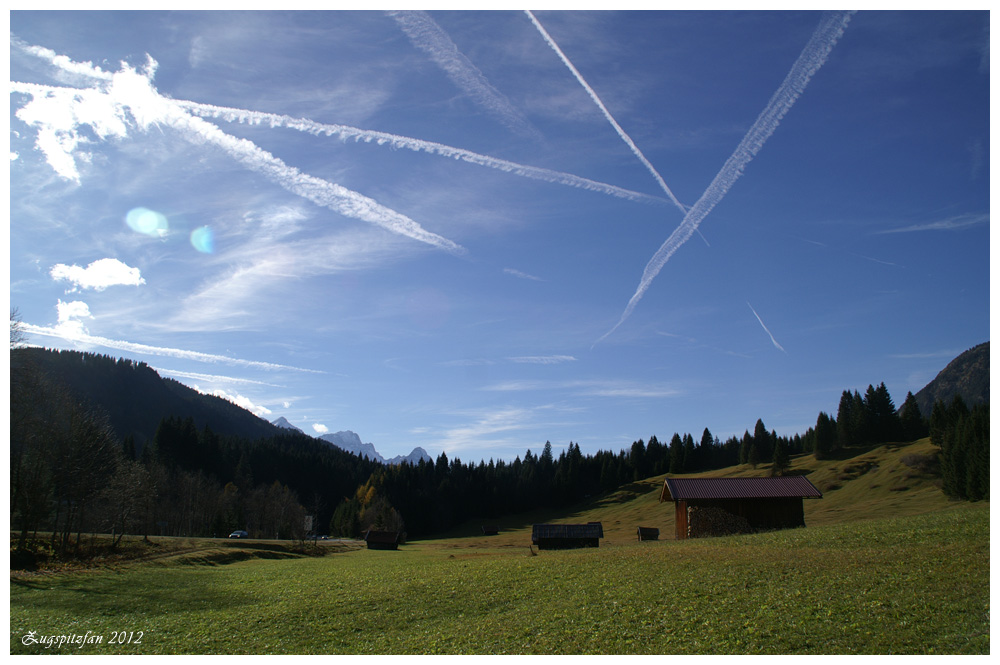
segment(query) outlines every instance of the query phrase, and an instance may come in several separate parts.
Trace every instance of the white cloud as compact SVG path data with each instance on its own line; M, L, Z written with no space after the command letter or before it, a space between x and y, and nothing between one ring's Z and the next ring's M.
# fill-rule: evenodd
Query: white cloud
M78 288L102 291L109 286L120 285L129 285L136 286L146 284L138 268L134 268L116 259L110 258L104 258L91 263L85 268L75 265L56 264L50 271L50 276L57 281L67 280L74 285L74 291Z
M282 387L276 384L250 379L220 375L168 369L157 367L152 368L158 373L162 375L167 375L203 381L259 385L273 387ZM286 402L286 408L289 406Z
M91 335L79 319L84 318L93 318L87 304L81 301L65 303L60 300L57 304L58 323L51 327L38 326L30 323L23 323L23 330L30 335L38 335L57 338L78 343L88 344L135 353L171 357L207 363L219 363L268 370L291 370L302 372L322 374L322 371L296 367L260 361L256 361L189 350L166 347L161 347Z
M508 358L511 362L523 364L542 364L546 365L553 364L558 364L566 362L572 362L578 359L568 355L551 355L549 356L530 356L512 357Z
M345 141L349 139L386 146L392 149L404 149L438 155L532 179L598 192L632 201L653 204L667 204L665 199L567 173L513 162L439 143L383 132L356 128L343 125L319 123L308 119L228 107L222 107L177 99L176 104L191 113L203 117L256 125L265 124L270 127L283 127L315 135L338 136Z
M602 341L614 332L632 313L653 281L675 252L697 231L698 227L742 175L750 162L758 153L803 92L814 74L824 63L846 28L853 12L835 12L825 16L784 80L756 120L699 199L687 212L681 223L654 254L645 267L640 283L627 305L618 323L594 343Z
M682 391L669 385L658 383L646 383L624 380L585 380L555 381L531 380L514 380L497 383L481 388L485 391L504 392L514 392L552 390L563 390L578 396L632 398L663 398L678 396Z
M10 90L31 95L32 99L16 112L17 117L37 129L36 145L45 155L51 167L63 178L79 184L80 176L74 156L87 160L89 155L79 152L79 146L91 140L78 131L87 126L101 139L127 137L129 127L135 126L144 132L154 126L165 126L179 131L184 139L196 144L208 143L220 148L234 160L295 195L347 217L364 221L387 230L457 254L464 253L464 248L448 239L428 231L408 217L348 188L304 173L251 142L225 133L216 126L185 111L180 104L159 94L151 82L157 62L150 57L145 68L139 72L123 63L121 70L110 76L110 85L102 76L96 87L85 89L63 88L11 81ZM57 58L53 62L67 71L74 71L79 63ZM28 52L36 52L38 47L29 47Z
M479 69L461 53L448 35L425 11L391 11L389 13L408 37L413 45L425 52L446 73L449 78L477 104L496 117L506 126L517 133L541 140L541 134L503 94L491 85Z
M319 423L312 424L312 429L318 434L325 434L329 432L329 428L323 424Z
M878 234L885 234L915 232L926 231L942 231L959 230L982 224L989 224L990 217L988 213L970 213L951 217L941 220L892 229L876 232Z
M523 279L535 281L545 281L540 278L536 276L529 274L523 272L515 269L509 268L504 268L503 272L514 276Z
M79 319L84 318L93 318L87 304L81 301L64 302L60 300L56 304L57 312L57 324L53 330L59 332L57 336L72 340L79 340L89 335L87 329ZM26 323L25 327L26 331L30 328Z
M196 386L192 387L200 393L216 396L231 402L242 408L251 412L258 416L270 415L272 412L264 406L255 404L247 397L237 393L230 393L223 389L203 390Z

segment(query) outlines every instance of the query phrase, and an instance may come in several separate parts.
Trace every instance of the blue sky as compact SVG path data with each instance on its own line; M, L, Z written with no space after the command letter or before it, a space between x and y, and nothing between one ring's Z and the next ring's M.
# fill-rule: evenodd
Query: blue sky
M271 421L281 416L311 434L351 429L388 457L419 447L466 461L513 458L551 442L557 453L573 440L586 453L627 447L635 439L709 430L723 439L763 422L780 434L803 433L822 411L835 412L841 391L885 382L898 406L960 352L989 339L989 16L987 12L532 12L14 12L10 13L10 296L35 344L139 359L198 390L228 397Z

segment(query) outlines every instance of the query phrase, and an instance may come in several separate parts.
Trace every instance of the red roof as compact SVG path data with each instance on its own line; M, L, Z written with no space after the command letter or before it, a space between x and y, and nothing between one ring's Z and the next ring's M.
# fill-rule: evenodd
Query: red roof
M728 478L666 478L661 493L660 501L702 499L747 499L770 498L821 498L822 494L805 476L783 476L778 477Z

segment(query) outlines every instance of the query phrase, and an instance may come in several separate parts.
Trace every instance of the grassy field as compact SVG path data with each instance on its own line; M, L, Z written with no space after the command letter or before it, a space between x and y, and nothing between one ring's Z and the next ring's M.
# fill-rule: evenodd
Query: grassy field
M815 482L839 485L807 511L807 529L722 538L637 543L633 534L637 522L671 531L669 504L658 504L659 482L652 478L595 501L561 522L594 517L605 522L606 538L598 549L530 553L522 523L556 516L524 516L509 521L500 537L466 536L471 524L448 537L411 543L396 551L369 551L340 545L323 557L207 544L141 563L87 571L11 576L10 653L255 654L793 654L980 654L989 653L989 504L952 504L922 489L933 485L900 459L919 447L867 451L856 458L825 463L810 474ZM901 507L891 503L909 493L914 501ZM893 516L858 521L857 513L873 514ZM861 462L864 455L877 457L877 468ZM50 642L61 634L77 643Z

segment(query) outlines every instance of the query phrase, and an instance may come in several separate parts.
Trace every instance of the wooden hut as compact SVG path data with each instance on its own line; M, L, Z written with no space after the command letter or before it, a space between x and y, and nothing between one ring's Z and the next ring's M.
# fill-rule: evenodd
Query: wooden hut
M804 526L803 498L822 498L822 493L804 476L748 478L666 478L659 501L674 501L677 539L798 527Z
M494 536L499 534L500 528L498 525L482 525L481 528L484 535L489 536Z
M637 529L637 539L640 541L644 541L659 540L659 529L652 527L645 527L639 526Z
M599 539L604 537L602 524L597 521L584 524L534 524L532 532L532 543L540 549L561 549L591 547L599 547Z
M397 550L400 539L400 532L392 531L384 531L368 530L365 534L364 538L368 549L391 550Z

